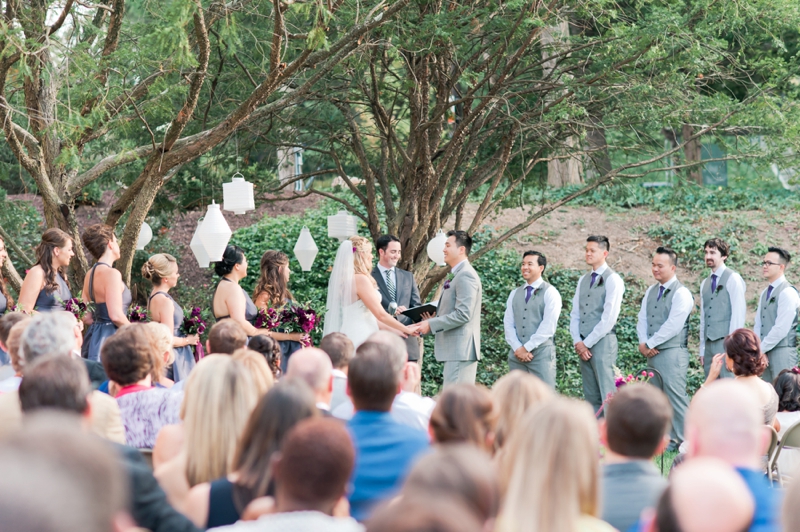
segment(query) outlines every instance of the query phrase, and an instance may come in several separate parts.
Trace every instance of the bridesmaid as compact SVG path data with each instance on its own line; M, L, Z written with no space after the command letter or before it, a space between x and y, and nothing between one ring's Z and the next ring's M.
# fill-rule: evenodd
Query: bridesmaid
M2 273L2 267L9 258L5 246L4 240L0 237L0 316L4 315L8 309L10 307L14 305L14 301L8 289L7 283ZM0 366L10 364L10 358L7 352L0 347Z
M151 282L153 286L148 302L148 309L152 321L161 323L168 326L173 332L174 338L173 346L175 353L175 360L172 366L172 380L176 383L187 378L195 363L193 348L199 341L199 335L186 336L180 330L184 318L184 314L182 309L168 292L177 285L179 277L177 261L171 254L155 254L142 267L142 276Z
M277 308L294 303L293 297L288 288L289 279L291 274L288 256L280 251L267 250L263 255L260 262L260 276L254 292L255 304L258 309ZM281 371L285 374L290 356L302 347L300 342L304 335L303 333L294 333L274 332L272 337L279 342L282 354L281 361Z
M112 228L104 224L95 224L88 227L82 235L82 242L96 261L85 278L82 293L83 302L94 304L93 321L89 327L82 348L82 357L95 361L100 361L100 351L105 339L113 335L119 327L130 324L127 316L132 300L131 292L122 280L121 272L113 268L113 263L120 258L120 248Z
M242 326L249 338L258 334L274 335L266 329L257 329L254 325L258 312L257 308L245 290L239 286L239 282L247 276L247 261L243 250L236 246L228 245L221 261L215 263L215 273L221 278L215 290L212 305L212 310L217 321L230 318Z
M37 262L27 273L20 290L18 305L21 310L28 313L33 311L46 312L65 310L65 304L72 296L65 273L70 261L74 255L72 238L65 232L56 228L51 228L44 232L36 249Z

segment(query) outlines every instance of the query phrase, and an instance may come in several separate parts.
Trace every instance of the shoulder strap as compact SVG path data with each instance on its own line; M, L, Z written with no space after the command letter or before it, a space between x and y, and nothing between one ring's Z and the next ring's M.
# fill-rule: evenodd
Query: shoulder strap
M172 297L166 292L162 291L158 291L154 293L148 298L148 303L154 297L159 294L163 294L164 295L171 300L172 300Z
M111 266L107 264L99 261L92 266L91 271L89 283L89 294L91 302L95 303L93 288L93 283L96 266L101 265L109 267Z

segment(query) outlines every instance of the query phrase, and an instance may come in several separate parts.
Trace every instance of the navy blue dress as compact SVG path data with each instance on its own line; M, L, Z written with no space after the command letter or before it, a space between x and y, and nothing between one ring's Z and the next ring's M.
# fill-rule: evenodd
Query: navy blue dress
M0 316L4 315L7 310L8 306L8 301L5 295L0 291ZM0 366L2 366L10 363L10 358L7 352L0 347Z
M110 319L106 303L96 303L94 298L93 285L93 281L96 267L99 265L110 267L110 265L101 262L97 262L91 269L89 284L89 293L90 301L94 304L95 308L93 314L93 323L90 325L86 334L82 348L82 357L95 361L100 361L100 352L105 339L111 336L117 331L117 327ZM132 296L130 291L126 285L122 295L122 307L123 313L127 316L132 300Z
M58 290L50 292L43 288L40 292L34 306L34 310L42 313L65 310L65 306L67 301L72 298L71 292L66 282L58 271L55 279L59 286Z
M187 378L190 372L196 365L193 346L174 347L175 360L172 366L172 378L176 383ZM159 291L150 296L149 301L157 294L163 294L171 300L174 308L173 317L173 332L174 336L182 338L187 336L180 330L184 317L184 313L182 309L167 292Z
M245 318L249 323L254 324L256 319L258 315L258 309L247 292L242 288L241 288L244 295L246 299ZM221 320L230 318L230 315L226 315L219 317L215 316L216 321L221 321ZM234 282L229 279L223 277L220 282L224 281L229 282Z
M281 351L281 370L282 374L286 373L288 366L289 359L293 353L303 348L300 342L288 340L278 341ZM287 301L286 306L292 305L292 301ZM285 332L284 330L279 332Z

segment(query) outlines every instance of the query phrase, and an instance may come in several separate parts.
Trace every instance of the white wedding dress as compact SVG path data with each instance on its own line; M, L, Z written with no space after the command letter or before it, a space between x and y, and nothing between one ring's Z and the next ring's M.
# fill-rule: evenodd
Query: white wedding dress
M340 332L346 335L353 343L356 348L366 341L371 335L379 330L377 318L372 314L361 299L356 295L355 280L354 255L351 241L345 240L339 246L329 282L328 295L323 334L326 335L332 332Z

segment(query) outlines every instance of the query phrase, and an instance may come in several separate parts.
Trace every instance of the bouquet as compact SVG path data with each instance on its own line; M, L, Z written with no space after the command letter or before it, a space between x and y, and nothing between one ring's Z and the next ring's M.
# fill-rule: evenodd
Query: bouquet
M302 332L304 336L300 343L305 347L311 347L310 333L316 329L319 321L315 310L309 306L305 307L297 305L288 305L281 310L280 315L280 325L284 332L291 333Z
M149 321L149 317L148 312L146 308L139 305L131 305L128 315L128 319L131 323L144 322Z
M281 324L278 310L271 308L260 308L258 311L254 324L255 328L260 329L265 328L271 330L275 329Z
M185 308L183 321L180 327L181 332L188 336L195 335L200 335L204 333L207 327L207 323L202 317L202 310L198 307L194 307L190 310ZM195 360L198 361L204 357L204 351L201 343L199 340L195 346Z
M66 311L71 312L75 316L78 321L82 321L86 314L92 312L94 309L92 304L85 303L77 298L73 297L64 302L64 307Z
M654 373L651 371L643 370L639 373L635 374L629 374L625 377L618 368L614 365L615 381L615 386L617 390L628 384L635 383L647 383L650 379L654 377ZM609 393L596 414L598 418L603 411L606 405L613 395Z

